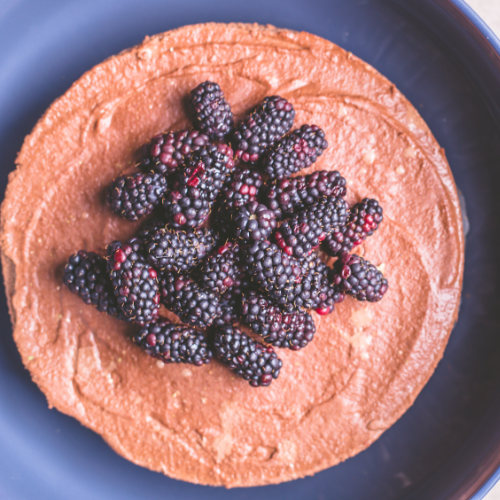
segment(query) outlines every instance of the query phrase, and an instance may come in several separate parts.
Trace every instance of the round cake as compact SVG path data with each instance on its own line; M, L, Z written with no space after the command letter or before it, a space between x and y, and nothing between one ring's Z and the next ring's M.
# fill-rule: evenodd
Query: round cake
M15 339L23 361L51 406L73 417L102 436L120 455L140 465L189 482L230 487L271 484L306 476L336 464L368 447L410 407L440 361L458 314L465 248L457 190L444 154L421 117L394 85L370 66L329 41L307 33L246 24L203 24L184 27L148 38L143 43L106 60L83 75L64 95L55 101L26 138L9 181L1 213L2 266ZM386 275L391 287L377 305L345 299L330 316L313 315L318 329L313 342L298 352L278 348L283 364L279 378L268 387L255 388L215 361L202 367L164 363L146 355L128 339L134 327L89 307L62 285L62 272L69 256L80 248L102 252L109 241L131 237L138 226L113 215L103 203L103 189L135 163L138 149L157 133L188 127L182 98L204 79L218 82L238 119L267 95L281 95L293 104L296 111L295 126L311 122L323 128L330 147L306 173L316 170L339 170L348 182L348 202L353 203L366 196L377 198L384 208L384 221L377 232L355 251L366 256Z

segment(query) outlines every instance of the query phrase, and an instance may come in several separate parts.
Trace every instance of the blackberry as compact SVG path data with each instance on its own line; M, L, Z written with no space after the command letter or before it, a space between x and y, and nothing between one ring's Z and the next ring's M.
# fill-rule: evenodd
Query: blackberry
M226 100L220 86L215 82L205 81L192 90L190 94L191 105L194 112L194 117L195 127L215 141L222 141L231 132L234 122L233 115L230 106Z
M133 342L143 348L146 353L167 363L188 363L200 366L210 362L213 356L212 352L208 345L204 333L198 331L192 328L172 323L163 319L145 326L136 334L132 338Z
M186 159L186 166L175 187L165 199L163 204L167 214L175 228L195 228L201 225L208 217L211 207L230 172L234 168L233 152L231 148L224 144L208 145L194 153Z
M284 306L293 306L296 295L304 274L304 269L300 262L296 259L287 255L276 245L268 241L257 241L247 249L245 263L247 273L261 290L265 292L269 297L279 305Z
M276 218L274 212L266 206L255 201L251 201L238 209L234 215L233 223L236 237L245 241L251 241L266 240L271 234L276 227Z
M331 232L338 231L345 225L348 215L348 208L344 198L327 197L321 199L284 222L275 233L275 239L278 245L286 254L301 258L309 254L320 245Z
M155 233L159 230L166 227L166 221L159 217L153 216L147 220L143 223L135 234L135 238L136 238L145 244L152 236ZM144 251L144 244L143 249Z
M250 292L242 297L241 308L242 320L256 333L262 336L266 342L278 347L286 347L293 350L297 350L304 347L312 340L316 330L313 318L306 312L295 311L289 312L284 311L269 301L263 296L255 292Z
M282 178L287 177L313 164L328 146L323 130L315 125L304 125L284 137L264 156L262 166L263 170L272 178Z
M334 265L333 283L340 289L358 300L363 301L375 302L380 300L386 292L388 288L388 283L381 272L370 262L355 254L344 253L339 258Z
M211 251L215 245L215 238L213 232L207 228L196 230L192 232L178 231L168 227L160 227L157 231L151 234L145 243L145 252L147 255L147 261L158 270L165 271L185 272L190 270L196 266Z
M172 274L167 274L160 277L161 302L170 310L179 316L182 322L198 327L207 327L213 322L215 318L221 316L220 299L218 294L212 291L204 289L200 285L189 278Z
M107 249L107 267L119 309L123 315L128 320L142 325L153 321L158 317L160 297L157 273L144 259L139 253L141 244L139 240L134 239L124 244L117 241L111 243Z
M234 373L248 381L253 386L268 386L272 381L278 377L282 366L282 362L278 357L273 348L255 341L238 328L230 325L218 325L214 329L213 347L216 358L231 369Z
M263 153L291 129L295 116L295 112L292 104L285 99L279 96L271 96L265 98L253 111L249 116L240 123L233 134L232 142L235 150L236 157L247 163L255 163Z
M136 220L151 213L154 209L161 201L167 189L167 182L164 176L155 172L149 172L147 173L139 172L134 174L118 177L111 185L107 194L107 200L111 209L120 216L132 221Z
M149 154L139 167L148 170L152 169L163 175L167 175L175 172L189 155L210 143L210 140L208 136L196 130L183 130L175 132L170 132L158 135L153 138L148 148Z
M360 244L377 229L383 219L383 210L376 199L365 198L351 208L349 217L345 226L327 236L325 243L325 249L330 255L337 256L352 250L352 248Z
M70 291L78 295L86 304L90 304L94 306L99 310L116 317L121 316L106 268L106 260L101 256L93 252L88 252L81 250L75 254L70 256L64 270L63 282L68 287Z
M231 324L235 323L239 321L240 317L241 294L233 289L230 289L220 297L220 304L221 314L215 319L214 324L218 325L223 324Z
M265 202L275 213L279 219L285 215L289 215L313 204L321 198L329 196L337 197L346 195L346 180L342 177L338 171L316 171L308 175L282 179L276 181L266 193Z
M219 248L217 252L207 258L201 265L197 271L198 281L200 285L220 295L224 294L227 290L231 288L239 282L241 272L239 268L239 249L237 244L228 242Z
M261 173L247 168L241 168L234 173L232 180L223 189L222 196L225 206L225 208L234 209L241 207L250 201L255 201L263 182Z

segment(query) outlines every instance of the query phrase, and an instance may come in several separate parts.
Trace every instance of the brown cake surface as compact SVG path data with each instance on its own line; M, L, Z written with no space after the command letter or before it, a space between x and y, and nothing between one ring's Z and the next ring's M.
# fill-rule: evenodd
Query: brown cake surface
M101 63L83 75L63 96L54 102L24 142L9 182L1 214L2 261L15 339L25 365L51 405L99 433L120 454L138 464L195 483L235 486L275 483L308 475L340 462L366 448L411 405L439 362L458 313L463 267L463 239L461 217L455 184L442 150L415 109L390 82L371 67L334 44L311 34L245 24L205 24L185 27L146 39L143 43ZM330 146L311 169L338 169L347 180L350 203L367 196L378 198L384 208L384 223L357 251L383 270L391 288L377 305L347 299L329 316L314 315L318 329L314 341L301 351L278 350L284 364L279 378L268 387L254 388L216 362L199 368L188 365L166 365L147 356L126 337L134 328L86 305L61 284L62 270L68 256L80 248L101 251L110 240L128 238L137 226L114 216L103 204L103 188L133 163L136 150L158 132L188 126L181 98L204 79L218 81L238 117L267 95L279 94L292 102L297 112L295 126L313 122L324 129Z

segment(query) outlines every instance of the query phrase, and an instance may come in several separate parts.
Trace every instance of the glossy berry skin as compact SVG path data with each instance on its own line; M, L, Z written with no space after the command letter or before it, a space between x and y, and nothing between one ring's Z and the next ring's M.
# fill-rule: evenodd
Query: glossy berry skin
M255 341L238 328L230 325L217 325L213 327L213 348L215 356L218 360L227 366L237 375L245 379L254 387L261 386L269 386L274 379L278 378L282 366L282 362L278 357L273 348Z
M158 321L148 324L132 337L133 342L138 345L148 354L167 363L187 363L199 366L210 362L213 356L212 352L208 344L204 333L190 327L172 323L163 319L158 320Z
M211 142L208 136L196 130L186 130L161 134L154 137L148 147L148 155L144 161L140 164L140 169L153 170L165 176L175 173L189 155L208 145Z
M365 239L376 231L383 219L383 210L376 199L365 198L350 209L348 220L345 226L327 236L324 246L326 251L331 255L337 256L350 251L355 247L361 244Z
M244 242L250 242L268 239L275 228L277 224L274 212L266 206L255 201L252 201L236 210L233 220L233 224L236 238Z
M189 271L199 264L210 252L214 248L216 241L214 233L209 228L204 228L188 232L181 230L177 230L167 227L161 227L148 236L144 244L147 260L152 266L161 271L173 271L181 273Z
M311 254L313 250L317 249L330 233L334 231L339 231L346 223L348 215L348 205L342 197L328 197L321 199L310 206L298 212L293 216L285 221L276 232L274 236L276 242L281 249L286 253L298 258L302 258Z
M332 280L334 285L346 293L361 301L377 302L381 299L388 289L388 283L381 272L370 262L355 254L351 254L343 253L335 263L333 270L334 272Z
M258 161L262 154L290 130L293 124L295 113L292 104L285 99L279 96L271 96L265 98L236 128L233 134L232 141L236 157L241 159L244 163L254 163Z
M222 197L225 207L229 210L233 210L242 206L251 201L255 201L256 200L263 182L262 175L257 171L247 168L239 168L234 174L231 180L224 188L222 192Z
M212 206L224 183L234 167L233 151L230 147L224 144L211 145L211 144L194 153L186 159L185 165L174 188L165 199L163 203L166 215L169 219L172 226L177 229L181 228L192 229L199 227L208 217Z
M153 321L158 317L160 297L158 280L156 270L150 266L139 252L141 247L139 240L135 239L125 243L114 241L107 247L107 267L115 295L118 307L122 315L129 321L143 325Z
M323 197L334 197L345 196L346 192L346 180L342 177L338 171L316 171L312 173L304 176L299 176L277 180L267 191L264 199L264 203L275 212L278 219L283 218L312 205Z
M264 340L268 343L278 347L285 347L293 350L297 350L306 346L313 338L316 330L313 318L306 312L295 310L296 311L287 312L275 305L265 297L257 292L252 291L243 295L241 303L241 315L242 321L246 324L256 333L262 336Z
M266 153L262 161L262 170L271 177L280 179L288 177L297 172L312 165L328 146L325 136L324 131L316 125L303 125L299 129L295 130L276 143L273 148Z
M160 204L167 189L167 183L166 179L163 175L153 172L144 173L140 172L135 174L118 177L111 185L107 194L107 200L110 207L116 214L129 220L134 221L142 217L150 214L156 206Z
M234 124L234 118L230 106L226 100L220 87L217 83L209 81L204 81L190 92L190 99L195 127L201 132L207 135L213 141L223 141L226 136L231 132Z
M63 281L70 291L78 295L86 304L90 304L94 306L100 311L105 312L113 316L121 317L111 283L106 268L106 260L101 256L93 252L88 252L83 249L78 252L70 256L64 270Z
M220 302L220 298L219 294L204 288L188 277L171 274L165 274L160 277L161 300L165 307L175 313L183 322L196 327L203 328L207 327L212 324L215 318L221 316Z
M241 278L241 270L239 266L239 262L240 250L237 244L229 242L220 247L211 255L205 259L195 273L198 283L203 287L220 295L224 294L231 288L239 283Z

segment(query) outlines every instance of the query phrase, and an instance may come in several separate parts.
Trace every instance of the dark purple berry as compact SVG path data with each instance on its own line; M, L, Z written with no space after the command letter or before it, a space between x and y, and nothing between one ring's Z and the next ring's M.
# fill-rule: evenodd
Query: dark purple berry
M274 212L266 206L255 201L251 201L236 210L234 217L233 223L236 237L241 240L246 241L256 241L268 239L271 234L276 227L276 218Z

